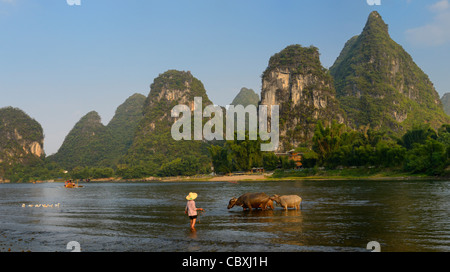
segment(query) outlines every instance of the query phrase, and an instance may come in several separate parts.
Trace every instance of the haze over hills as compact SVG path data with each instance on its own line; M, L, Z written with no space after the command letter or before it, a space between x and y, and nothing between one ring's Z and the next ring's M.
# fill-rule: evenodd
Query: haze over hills
M350 39L345 45L340 55L330 69L330 73L334 77L337 96L351 123L354 128L368 127L380 130L389 130L399 135L407 129L412 127L414 123L426 123L437 129L441 124L449 122L449 118L445 114L438 94L429 78L414 62L412 58L401 46L391 39L388 31L388 27L378 12L374 11L370 14L366 24L361 34Z

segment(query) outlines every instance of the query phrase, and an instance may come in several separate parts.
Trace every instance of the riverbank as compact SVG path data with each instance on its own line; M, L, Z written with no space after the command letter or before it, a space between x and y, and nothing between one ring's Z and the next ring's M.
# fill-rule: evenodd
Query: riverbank
M287 180L431 180L429 179L449 180L450 176L442 177L430 176L422 174L414 174L405 172L398 169L362 167L356 168L333 169L320 169L316 168L292 170L276 170L271 177L272 179Z
M252 181L274 181L281 180L285 181L290 180L361 180L445 180L450 180L450 177L437 177L422 175L415 175L407 173L394 171L391 170L382 172L378 171L369 171L365 169L326 170L316 170L313 172L309 169L305 169L301 170L294 170L288 171L279 170L274 172L270 172L262 174L244 174L234 175L212 176L177 177L154 178L143 180L142 181L178 182L200 181L211 182L228 182L232 183Z
M230 182L249 181L272 180L437 180L450 180L450 176L440 177L407 173L398 169L385 169L362 167L360 168L332 169L319 169L315 168L290 170L277 170L273 172L267 172L263 174L228 175L222 176L206 177L200 180L211 181L225 181ZM198 180L194 178L178 178L177 181L181 181Z
M291 180L375 180L450 180L450 176L441 177L422 175L407 173L394 169L358 168L334 169L313 169L281 170L277 170L273 172L268 172L255 174L249 173L225 175L206 175L188 176L166 177L151 177L135 179L123 179L119 177L114 178L92 179L89 182L103 183L126 182L188 182L192 181L217 182L228 182L232 183L258 181L275 181L280 180L284 181ZM32 183L62 182L66 180L49 180L47 181L37 181ZM87 183L82 181L80 182Z

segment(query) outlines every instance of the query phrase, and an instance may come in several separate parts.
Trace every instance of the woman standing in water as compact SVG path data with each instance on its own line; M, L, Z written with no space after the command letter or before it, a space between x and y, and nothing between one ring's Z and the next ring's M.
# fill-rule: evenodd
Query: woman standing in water
M200 208L196 208L195 201L194 201L197 197L198 196L196 193L190 192L188 196L186 196L187 201L188 199L187 204L185 210L185 214L187 214L189 216L190 220L190 226L191 230L195 230L195 225L197 217L197 211L204 211L204 209Z

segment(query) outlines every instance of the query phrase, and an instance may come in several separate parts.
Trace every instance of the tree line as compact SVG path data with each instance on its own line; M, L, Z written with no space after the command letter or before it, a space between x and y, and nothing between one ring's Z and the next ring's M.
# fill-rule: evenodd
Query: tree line
M416 125L399 138L386 131L382 132L370 129L362 130L354 130L345 125L334 122L329 126L324 126L321 121L317 123L311 146L299 146L294 150L302 155L302 163L304 168L310 168L319 167L327 169L333 169L345 167L375 167L379 169L388 168L394 168L407 173L433 175L448 175L450 171L450 124L443 125L436 131L428 125ZM295 163L286 156L277 156L273 153L259 151L259 141L250 141L247 137L246 141L227 141L223 146L211 146L210 151L213 165L216 172L223 173L229 173L235 171L247 171L254 167L262 167L266 170L283 169L291 169L296 167Z
M428 125L417 125L410 129L401 137L396 137L386 132L381 132L368 129L364 131L357 131L350 129L344 125L333 122L330 127L325 127L319 122L316 128L313 140L313 150L317 155L313 164L329 168L335 168L341 166L374 166L387 168L394 167L413 174L422 173L430 175L442 175L446 173L446 169L450 164L450 124L443 125L436 131Z
M303 168L312 169L319 167L323 169L336 169L354 167L374 167L382 171L386 169L396 169L405 173L437 176L450 175L450 124L444 124L436 131L428 125L417 125L398 138L390 133L368 129L364 130L354 130L345 125L334 122L326 127L319 121L316 126L313 139L310 145L299 146L294 149L302 155ZM278 169L291 169L296 168L296 164L286 156L278 156L271 152L260 152L261 139L255 141L249 140L247 133L245 140L239 140L216 142L208 147L211 162L211 166L205 166L203 157L193 156L184 156L158 166L152 175L161 177L170 176L190 176L214 172L220 174L225 174L240 171L246 172L255 167L270 171ZM134 166L119 164L115 167L99 167L79 166L67 171L53 161L44 160L25 165L18 164L11 166L0 165L5 177L12 182L27 182L37 180L62 179L84 179L117 178L130 179L143 178L149 175L143 164Z

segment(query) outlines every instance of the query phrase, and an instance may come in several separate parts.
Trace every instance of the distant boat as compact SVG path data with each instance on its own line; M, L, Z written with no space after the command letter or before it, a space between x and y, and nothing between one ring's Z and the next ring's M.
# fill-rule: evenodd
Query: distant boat
M70 180L68 181L66 181L64 186L66 187L64 188L80 188L84 187L82 185L78 185L78 180L77 183L74 182Z

